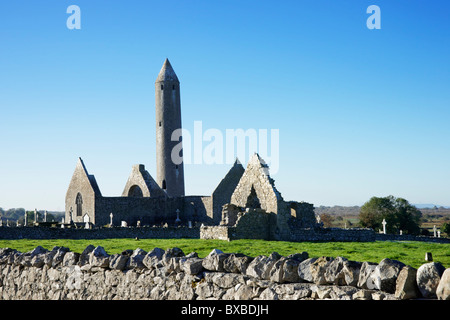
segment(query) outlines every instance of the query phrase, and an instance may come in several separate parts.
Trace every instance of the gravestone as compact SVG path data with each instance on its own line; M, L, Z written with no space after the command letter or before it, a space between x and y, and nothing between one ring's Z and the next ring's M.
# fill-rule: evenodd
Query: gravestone
M90 218L88 214L85 214L83 217L83 221L85 224L85 229L90 229Z
M386 234L386 225L387 223L384 218L382 222L383 228L383 234Z

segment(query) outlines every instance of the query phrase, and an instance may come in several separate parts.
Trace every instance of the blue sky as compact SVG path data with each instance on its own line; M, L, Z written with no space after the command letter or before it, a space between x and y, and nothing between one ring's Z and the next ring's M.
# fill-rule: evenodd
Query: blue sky
M152 175L156 177L155 155L154 82L165 58L169 58L181 82L182 118L184 129L193 130L194 121L202 121L203 129L279 129L280 140L279 169L273 176L276 186L286 200L306 201L318 205L361 205L371 197L392 195L405 198L411 202L450 205L450 61L450 3L446 1L343 1L328 0L306 1L199 1L139 1L24 0L0 2L0 208L20 207L63 211L65 194L79 156L83 159L89 173L94 174L104 196L117 196L121 194L133 164L143 163ZM191 195L211 194L231 165L192 165L185 165L186 192ZM66 8L74 3L81 8L81 30L68 30ZM381 30L369 30L366 25L368 5L377 4L381 10Z

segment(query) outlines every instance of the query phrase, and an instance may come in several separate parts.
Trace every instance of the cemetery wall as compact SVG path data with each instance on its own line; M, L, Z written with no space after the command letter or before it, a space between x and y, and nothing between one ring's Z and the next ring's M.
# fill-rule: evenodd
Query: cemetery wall
M161 300L202 300L207 299L230 300L297 300L306 299L365 300L450 299L450 270L439 263L429 262L416 269L395 260L385 259L377 263L350 261L341 257L328 257L310 258L307 252L298 253L283 257L275 252L267 256L250 257L242 254L225 253L215 248L206 258L199 258L196 253L185 254L180 248L163 249L156 248L149 252L139 249L109 255L102 247L95 247L90 245L80 254L63 247L56 247L49 251L39 246L26 254L10 249L0 249L0 300L140 300L144 299Z
M450 243L450 238L440 237L425 236L403 235L385 234L375 233L375 240L378 241L421 241L425 242L446 243Z
M179 238L189 238L198 239L200 236L200 227L148 227L144 226L142 227L123 227L101 228L86 229L80 228L68 228L44 227L0 227L0 239L8 240L19 239L99 239L122 238L139 238L143 239L148 238L162 239Z
M326 241L355 242L370 242L375 241L375 233L373 229L359 228L346 229L334 228L292 228L290 238L288 241L294 241L298 242L303 241Z
M151 227L147 226L139 227L121 227L84 229L84 223L77 228L43 227L0 227L0 239L6 240L23 239L100 239L119 238L162 239L178 239L182 238L193 239L217 239L221 240L252 239L277 240L298 242L309 241L338 241L347 242L351 241L360 242L383 241L419 241L441 243L450 243L450 238L425 236L378 234L371 229L355 228L350 229L328 228L290 228L289 232L285 232L286 237L279 239L270 227L274 225L266 222L272 216L265 214L255 214L243 215L236 226L201 226L195 225L190 228L185 226L175 227Z

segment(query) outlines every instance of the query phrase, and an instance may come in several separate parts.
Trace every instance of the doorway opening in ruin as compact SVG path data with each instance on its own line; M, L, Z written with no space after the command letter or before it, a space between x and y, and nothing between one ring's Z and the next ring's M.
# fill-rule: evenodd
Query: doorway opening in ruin
M247 199L246 206L244 207L248 208L255 209L260 209L261 207L260 201L257 195L253 185L252 185L250 194Z

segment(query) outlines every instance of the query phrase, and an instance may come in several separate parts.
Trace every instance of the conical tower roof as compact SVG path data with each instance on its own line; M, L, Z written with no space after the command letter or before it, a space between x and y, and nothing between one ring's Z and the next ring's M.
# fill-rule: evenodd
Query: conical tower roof
M179 81L176 74L171 65L167 57L163 65L155 82L161 82L168 81L179 82Z

